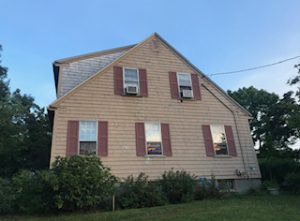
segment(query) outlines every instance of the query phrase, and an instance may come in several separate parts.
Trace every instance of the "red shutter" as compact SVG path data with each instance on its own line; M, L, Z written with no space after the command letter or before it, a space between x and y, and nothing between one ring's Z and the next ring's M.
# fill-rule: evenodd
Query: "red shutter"
M163 145L163 154L166 156L172 156L171 140L170 137L169 124L161 124L162 143Z
M135 123L136 137L136 155L139 156L145 156L146 154L146 149L145 132L144 123Z
M68 121L67 132L67 141L66 156L70 156L79 154L78 153L78 149L79 135L79 121Z
M118 66L114 66L113 68L114 80L114 94L117 95L123 95L124 90L123 87L123 68Z
M201 100L201 94L200 90L199 79L198 74L191 74L192 85L194 98L196 100Z
M228 148L229 155L232 156L236 157L237 155L235 143L233 134L232 127L230 126L225 126L225 131L227 140Z
M177 76L176 72L169 72L169 78L170 86L171 98L176 99L180 98L179 97L178 88Z
M98 124L98 155L101 156L107 156L108 154L108 122L104 121L99 121Z
M139 74L140 90L140 96L147 97L148 95L148 91L147 78L147 74L146 69L139 69Z
M208 157L212 157L214 156L214 152L212 136L210 128L210 125L202 125L202 133L203 131L204 142L206 150L206 154Z

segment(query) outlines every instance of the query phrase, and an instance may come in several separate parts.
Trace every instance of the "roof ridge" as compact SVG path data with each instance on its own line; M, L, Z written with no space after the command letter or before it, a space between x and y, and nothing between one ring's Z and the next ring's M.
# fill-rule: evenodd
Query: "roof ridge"
M74 62L74 61L86 59L96 57L105 55L110 54L117 52L126 50L131 48L135 46L137 44L131 44L133 45L129 45L115 48L107 49L99 51L88 53L83 54L69 57L64 58L60 59L54 61L53 64L60 64Z

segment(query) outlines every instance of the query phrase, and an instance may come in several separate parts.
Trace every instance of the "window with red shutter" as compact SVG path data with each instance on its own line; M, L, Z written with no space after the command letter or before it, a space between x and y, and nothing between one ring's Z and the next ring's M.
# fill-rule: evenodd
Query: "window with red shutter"
M169 124L163 123L162 122L161 127L162 140L163 146L163 155L168 156L172 156L172 152L171 141L170 133Z
M107 156L108 154L108 122L104 121L99 121L98 124L98 155L101 156Z
M139 156L144 156L146 155L146 151L145 130L144 123L138 122L139 123L135 123L136 139L136 155Z
M201 100L201 94L199 82L199 75L197 74L191 74L192 84L194 99L197 100Z
M67 139L66 156L78 155L78 147L79 129L79 121L68 121L67 132Z
M139 74L140 96L147 97L148 97L148 90L147 77L147 73L146 69L139 69Z
M214 155L214 149L212 136L210 128L210 125L202 125L202 129L204 141L206 151L206 155L209 157L213 157Z
M177 77L177 73L175 72L169 72L169 78L170 88L171 98L174 99L179 99L178 84Z
M123 68L118 66L114 66L113 68L114 82L114 94L117 95L122 95L124 94L123 79Z
M228 148L229 155L235 157L237 156L236 148L234 138L233 131L231 126L225 126L225 131L227 140Z

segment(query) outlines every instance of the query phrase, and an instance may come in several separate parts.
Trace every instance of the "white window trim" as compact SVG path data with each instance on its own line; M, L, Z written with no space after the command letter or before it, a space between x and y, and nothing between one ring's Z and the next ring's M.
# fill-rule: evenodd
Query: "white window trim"
M162 138L161 123L159 122L144 122L145 139L145 145L146 153L146 157L160 157L164 156L164 150L163 145ZM158 124L160 128L159 132L160 130L161 144L161 154L157 155L152 154L148 154L147 142L146 129L146 124Z
M80 126L81 122L96 122L96 156L98 156L98 120L86 119L88 120L80 120L79 123L79 131L78 136L79 134L78 139L78 146L77 155L84 156L86 156L81 154L80 153Z
M138 87L138 95L140 92L140 84L139 73L139 69L137 68L127 67L123 67L123 91L125 95L126 84L125 86L125 70L128 69L136 70L137 72Z
M227 154L217 154L214 149L214 153L215 157L225 157L229 156L229 152L228 145L227 135L225 129L225 125L219 124L211 124L210 127L212 139L213 144L214 143L212 131L212 126L219 126L223 127L224 131L225 138L227 151Z
M180 90L180 86L179 75L188 75L189 77L191 87L192 97L193 98L194 98L193 89L192 81L191 77L191 73L183 72L176 72L177 81L178 89L179 96L181 92Z

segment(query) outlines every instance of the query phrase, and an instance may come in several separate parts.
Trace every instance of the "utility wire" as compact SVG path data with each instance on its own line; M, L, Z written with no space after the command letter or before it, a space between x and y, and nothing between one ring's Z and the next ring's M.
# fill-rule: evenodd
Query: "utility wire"
M300 54L299 56L297 56L289 58L283 60L268 64L252 67L244 69L236 70L234 71L222 72L210 74L209 76L224 75L237 73L250 71L264 68L276 65L292 60L299 58L300 58Z

